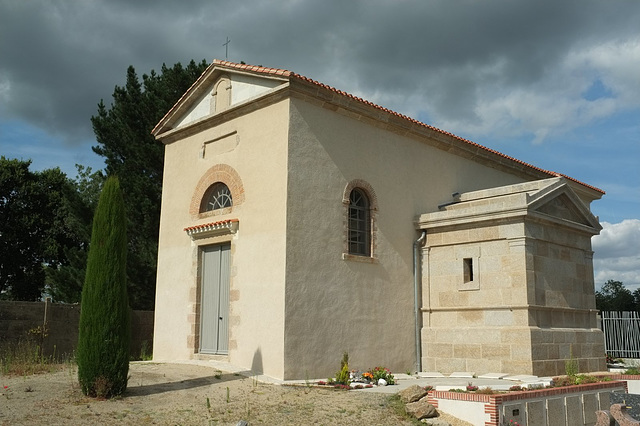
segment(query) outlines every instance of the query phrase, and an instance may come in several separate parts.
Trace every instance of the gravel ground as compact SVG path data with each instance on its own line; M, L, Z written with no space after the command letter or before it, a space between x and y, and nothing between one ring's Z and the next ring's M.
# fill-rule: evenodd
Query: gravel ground
M254 379L230 373L223 373L210 367L183 364L131 363L128 390L123 397L106 400L97 400L83 396L78 386L75 368L69 367L59 372L22 377L0 376L0 425L30 425L37 424L60 425L108 425L115 424L136 425L145 424L168 425L236 425L239 420L246 420L251 424L279 425L296 424L339 425L356 424L379 425L408 425L413 423L397 414L386 394L334 390L303 386L294 387L260 383ZM442 413L441 418L456 426L465 426L470 424Z

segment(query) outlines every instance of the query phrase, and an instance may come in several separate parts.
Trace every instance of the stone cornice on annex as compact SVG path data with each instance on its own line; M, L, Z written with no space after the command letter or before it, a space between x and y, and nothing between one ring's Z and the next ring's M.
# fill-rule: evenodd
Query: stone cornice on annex
M229 62L214 59L212 63L156 126L151 132L155 137L167 143L230 119L274 103L291 96L336 112L385 130L416 139L435 147L526 179L544 179L552 177L563 177L572 182L572 189L585 198L591 200L599 199L605 191L562 174L540 168L435 127L314 80L287 70ZM195 99L206 90L206 81L212 81L217 75L229 72L240 73L280 80L284 83L255 98L239 103L220 113L208 116L180 129L171 129L171 123L175 121L180 114L185 112L190 100Z
M418 218L417 227L423 230L458 226L473 223L505 221L515 218L527 217L528 220L551 222L582 232L594 235L599 233L602 228L598 220L577 195L573 192L565 178L561 177L517 184L460 194L454 202L441 206L441 211L423 214ZM544 207L555 199L563 199L572 217L562 217L545 211Z

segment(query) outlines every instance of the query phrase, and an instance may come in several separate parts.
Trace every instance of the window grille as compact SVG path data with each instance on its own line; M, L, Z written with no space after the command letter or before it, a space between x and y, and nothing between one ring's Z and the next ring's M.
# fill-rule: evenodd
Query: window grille
M348 246L349 254L364 256L371 256L371 227L370 204L368 197L362 190L355 188L350 192L350 200L348 214Z
M205 211L210 211L224 208L233 206L232 197L230 190L224 183L220 182L215 182L210 188L205 195L204 199L205 203L202 210Z

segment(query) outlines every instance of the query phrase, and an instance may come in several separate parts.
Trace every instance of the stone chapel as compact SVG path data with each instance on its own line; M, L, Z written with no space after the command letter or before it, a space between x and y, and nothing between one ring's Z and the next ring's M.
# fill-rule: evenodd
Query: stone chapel
M591 237L602 229L589 207L604 191L558 173L544 170L290 71L215 60L157 125L152 134L166 146L160 229L153 357L158 360L216 359L279 379L325 378L336 374L343 352L348 352L352 368L367 369L381 364L395 372L422 371L563 375L567 358L576 358L582 372L605 369L603 336L596 323Z

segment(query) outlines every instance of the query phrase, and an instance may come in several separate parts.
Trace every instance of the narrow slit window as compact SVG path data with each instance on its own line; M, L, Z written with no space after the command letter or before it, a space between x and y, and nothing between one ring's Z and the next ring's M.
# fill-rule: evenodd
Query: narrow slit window
M463 266L464 282L466 283L474 281L473 260L472 258L464 258L463 261Z

